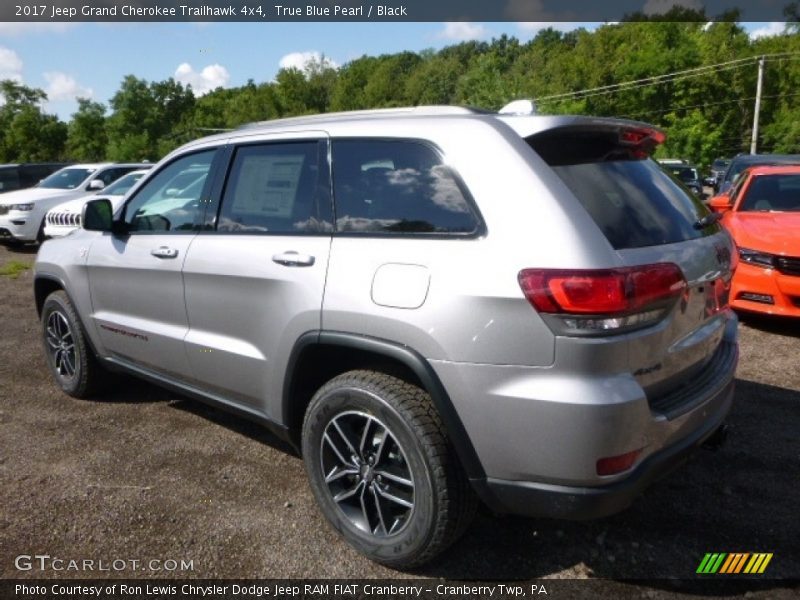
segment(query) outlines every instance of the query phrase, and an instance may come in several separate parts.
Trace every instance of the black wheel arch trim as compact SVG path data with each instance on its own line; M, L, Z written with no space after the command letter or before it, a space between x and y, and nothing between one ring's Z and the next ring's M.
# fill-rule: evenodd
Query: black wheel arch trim
M59 290L64 292L74 309L80 325L83 330L83 337L90 350L97 359L101 359L97 350L85 324L84 324L78 311L77 306L64 281L60 278L51 274L36 274L34 281L34 300L36 304L37 314L41 320L43 307L46 300L49 295L43 297L40 303L37 297L37 283L44 280L58 284Z
M38 316L41 317L42 310L47 296L43 297L40 303L38 296L38 283L44 281L48 281L57 284L59 288L65 292L72 303L72 298L68 291L64 282L62 279L54 275L45 273L46 274L36 274L34 280L34 299Z
M354 349L373 353L395 360L409 368L418 378L430 395L446 429L449 438L460 462L470 480L478 479L484 480L486 476L470 438L443 385L428 361L418 352L407 346L379 338L353 333L330 331L310 331L299 337L292 351L287 367L287 376L284 382L282 404L282 413L285 417L291 413L292 394L298 375L295 371L299 360L305 350L314 345L323 345Z

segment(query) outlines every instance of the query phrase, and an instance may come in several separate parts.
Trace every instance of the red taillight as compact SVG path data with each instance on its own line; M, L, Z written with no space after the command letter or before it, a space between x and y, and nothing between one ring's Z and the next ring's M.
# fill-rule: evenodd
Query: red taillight
M540 313L613 316L633 313L647 309L652 305L679 296L687 284L678 265L668 263L615 269L595 270L527 269L520 272L519 281L526 298Z
M654 146L658 144L662 144L666 138L665 134L661 130L646 128L639 129L625 129L620 132L619 139L622 144L629 145L639 145L647 141Z
M613 475L628 470L632 466L643 449L638 449L621 455L603 458L599 459L596 464L596 471L599 476Z

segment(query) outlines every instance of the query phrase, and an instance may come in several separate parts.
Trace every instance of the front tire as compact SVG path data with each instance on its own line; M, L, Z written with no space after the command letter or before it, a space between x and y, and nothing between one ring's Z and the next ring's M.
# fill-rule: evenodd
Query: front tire
M90 397L100 389L106 378L106 374L95 357L88 343L85 333L75 309L64 291L60 290L50 294L44 302L41 319L43 338L48 365L54 378L63 391L73 397L84 399Z
M312 490L325 517L350 545L374 561L397 568L414 567L430 560L451 544L468 526L474 514L477 501L447 439L446 432L428 394L418 387L386 374L370 371L352 371L336 377L323 386L311 399L303 426L303 455Z

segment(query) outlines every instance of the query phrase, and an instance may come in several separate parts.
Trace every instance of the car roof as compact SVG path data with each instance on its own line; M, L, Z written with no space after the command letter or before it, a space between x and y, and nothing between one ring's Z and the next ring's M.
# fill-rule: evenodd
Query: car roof
M126 162L99 162L97 163L82 163L65 165L65 168L97 169L109 167L133 167L146 169L152 167L152 163Z
M800 154L751 154L747 155L741 155L734 158L731 162L732 163L736 162L741 164L742 163L767 164L771 162L782 163L798 162L800 165Z
M96 169L112 165L115 163L107 162L101 163L82 163L67 165L63 168L71 168L92 169Z
M487 121L502 122L524 138L552 129L565 128L587 128L598 127L645 130L663 135L661 131L650 124L638 121L616 118L572 115L502 114L465 106L416 106L326 113L256 122L241 126L237 129L212 135L187 143L181 149L197 145L224 141L233 137L263 133L297 133L317 129L323 129L335 135L346 135L349 127L362 125L366 122L383 120L396 122L404 120L433 119L456 119L468 121Z
M753 166L747 170L748 173L755 176L769 175L800 174L800 164L796 165L765 165Z

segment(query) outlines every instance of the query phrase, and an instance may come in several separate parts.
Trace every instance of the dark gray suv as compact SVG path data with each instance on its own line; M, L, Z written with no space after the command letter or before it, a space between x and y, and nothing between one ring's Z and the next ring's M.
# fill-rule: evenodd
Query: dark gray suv
M569 518L597 517L624 509L645 486L719 429L732 403L737 319L727 306L733 256L731 239L698 201L648 157L664 134L643 123L603 118L491 114L456 107L420 107L313 116L265 123L187 144L154 166L114 215L108 200L91 200L84 209L82 231L42 245L35 268L35 294L46 354L55 380L67 394L83 398L97 392L108 371L126 371L256 420L295 445L304 458L311 486L323 514L351 545L376 561L397 567L415 566L437 555L466 528L479 500L498 512Z

